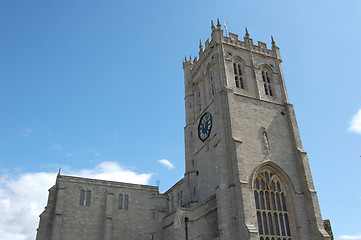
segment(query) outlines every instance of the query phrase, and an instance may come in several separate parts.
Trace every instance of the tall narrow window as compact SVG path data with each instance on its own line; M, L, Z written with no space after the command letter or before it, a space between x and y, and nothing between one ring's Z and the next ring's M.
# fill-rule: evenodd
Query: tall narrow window
M79 205L81 206L85 206L85 190L81 190L80 195L80 200Z
M129 199L129 195L126 194L122 195L124 194L119 194L119 196L118 209L123 210L128 210Z
M273 96L271 85L270 75L269 71L265 70L263 70L262 73L262 78L264 86L264 90L266 95Z
M82 206L90 206L91 195L91 191L90 190L84 191L86 190L81 190L80 195L80 200L79 205Z
M215 93L215 86L213 74L213 71L211 71L210 74L210 81L211 85L210 83L211 87L211 95L213 96Z
M119 194L119 200L118 205L118 209L123 209L123 194Z
M183 206L183 191L181 191L180 196L180 206Z
M244 89L244 82L242 70L241 63L237 62L238 63L234 63L233 66L234 71L235 83L236 87L239 88Z
M91 192L92 191L88 190L86 192L86 199L85 206L90 206Z
M179 192L178 193L178 206L183 206L183 191Z
M263 170L257 177L254 184L255 187L254 191L256 210L257 208L257 219L259 235L261 240L267 239L284 240L292 240L289 219L286 204L286 194L282 185L276 176L271 171L267 170Z
M180 195L179 191L177 195L178 197L178 203L177 201L179 207L180 205L181 207Z
M129 198L130 197L126 194L124 197L124 210L128 210Z

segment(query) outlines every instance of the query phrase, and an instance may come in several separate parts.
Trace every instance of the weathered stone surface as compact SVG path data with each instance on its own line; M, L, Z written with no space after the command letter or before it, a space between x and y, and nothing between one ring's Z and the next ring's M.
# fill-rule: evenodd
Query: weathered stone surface
M286 240L295 239L304 240L329 239L332 234L331 225L327 223L325 231L313 183L306 153L302 146L293 106L289 103L282 72L279 48L272 41L272 48L268 50L265 43L259 42L255 45L247 33L242 42L237 35L230 33L227 38L219 27L212 26L212 40L207 40L205 47L200 46L199 58L184 61L186 125L184 129L186 165L185 177L163 194L159 194L157 187L146 186L65 176L58 176L55 186L50 189L48 205L40 217L37 240L84 239L175 239L196 239L216 239L220 240L241 239L260 239L260 227L257 220L257 212L287 215L291 235ZM256 177L266 169L276 176L283 188L287 210L278 211L257 208L254 194ZM209 135L203 142L198 138L199 120L207 111L212 117L212 127ZM90 205L80 203L81 190L91 191ZM123 198L121 210L118 202ZM276 229L274 234L262 234L271 237L276 234ZM126 198L128 198L128 205L126 210Z

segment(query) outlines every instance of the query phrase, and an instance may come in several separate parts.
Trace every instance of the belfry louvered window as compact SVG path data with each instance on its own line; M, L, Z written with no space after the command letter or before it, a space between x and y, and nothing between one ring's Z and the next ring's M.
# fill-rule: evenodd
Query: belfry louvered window
M266 70L263 70L262 73L262 77L264 86L264 90L266 95L273 96L271 85L270 73Z
M282 185L276 176L271 171L267 170L263 170L257 177L254 183L254 194L257 213L258 230L259 232L260 240L292 240L289 221L289 215L287 210L286 201L286 196Z
M244 89L244 85L242 69L241 65L238 61L238 63L234 63L233 65L235 80L235 84L237 88L241 88Z

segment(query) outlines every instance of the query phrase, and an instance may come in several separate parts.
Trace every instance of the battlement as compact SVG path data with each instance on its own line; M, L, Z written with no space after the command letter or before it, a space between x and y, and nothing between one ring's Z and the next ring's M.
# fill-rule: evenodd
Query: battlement
M219 19L217 19L217 27L215 27L212 19L211 24L212 33L211 36L211 40L208 38L205 43L205 47L203 47L202 41L200 41L199 48L199 57L196 56L193 60L191 55L187 61L187 56L183 61L183 68L189 67L196 68L213 50L215 46L221 43L225 45L232 46L237 49L241 49L252 52L254 54L258 54L262 55L266 57L270 57L274 58L278 57L280 61L282 61L279 52L279 48L275 44L273 37L271 35L271 47L269 50L266 43L258 41L257 45L253 44L253 39L249 37L249 34L247 28L245 28L246 32L243 41L239 39L238 35L234 33L229 32L227 37L224 33L219 22Z

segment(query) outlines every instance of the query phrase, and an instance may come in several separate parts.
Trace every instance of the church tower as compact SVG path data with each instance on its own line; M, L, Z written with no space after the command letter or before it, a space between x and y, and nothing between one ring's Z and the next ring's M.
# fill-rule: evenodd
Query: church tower
M282 73L280 52L273 39L271 50L261 41L255 46L247 31L242 42L236 34L224 35L218 20L216 26L212 25L211 40L199 44L199 56L183 61L185 90L186 125L184 129L186 171L184 177L164 193L159 193L159 187L69 176L58 174L55 185L49 189L48 204L41 214L36 240L47 240L77 239L82 240L111 240L115 239L132 240L321 240L332 240L332 232L329 221L322 220L316 192L314 187L306 152L303 149L293 107L289 102Z
M215 235L216 239L289 240L331 239L324 226L306 152L303 149L293 107L289 102L282 72L280 51L272 37L271 50L261 41L255 46L247 30L243 41L239 40L238 35L231 33L225 37L219 22L215 27L212 20L212 29L211 40L207 40L204 45L200 42L199 57L185 59L183 63L185 87L186 126L184 130L185 140L186 172L182 184L182 192L177 194L182 206L194 209L215 197L217 231Z

